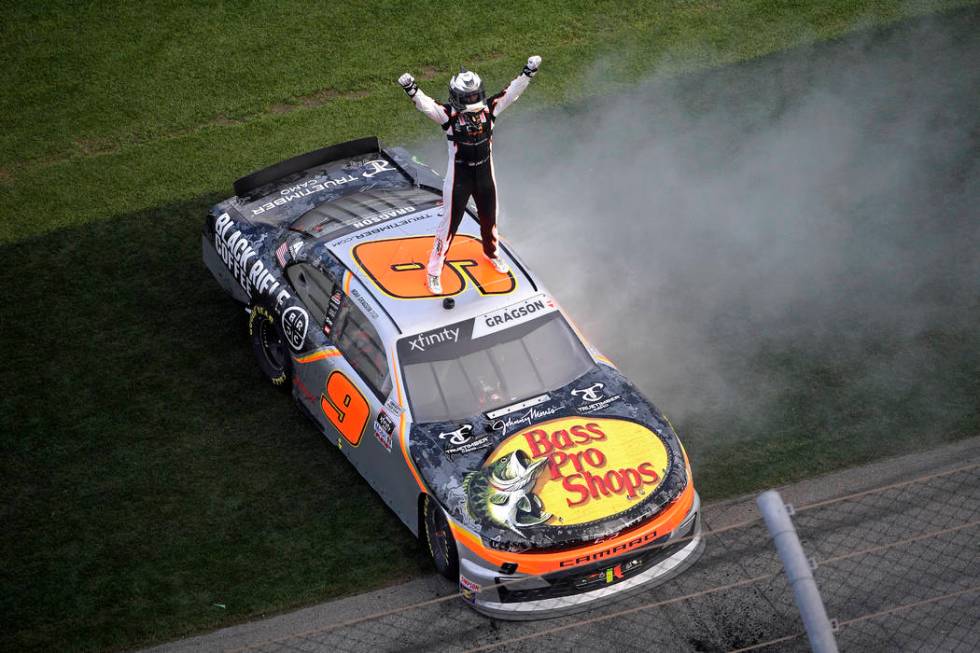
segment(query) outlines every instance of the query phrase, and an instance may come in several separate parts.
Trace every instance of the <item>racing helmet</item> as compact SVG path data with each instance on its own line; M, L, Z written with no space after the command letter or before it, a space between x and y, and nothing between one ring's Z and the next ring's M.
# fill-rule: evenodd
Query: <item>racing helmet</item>
M478 112L485 108L485 92L481 78L474 72L467 70L461 66L459 74L452 77L449 84L449 92L450 104L457 112Z

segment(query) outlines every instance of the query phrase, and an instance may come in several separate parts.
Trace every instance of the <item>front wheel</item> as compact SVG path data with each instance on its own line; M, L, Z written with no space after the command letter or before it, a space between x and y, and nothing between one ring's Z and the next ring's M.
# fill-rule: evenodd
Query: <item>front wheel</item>
M459 562L457 546L444 511L430 496L425 495L423 510L424 533L430 554L437 571L442 575L455 583L459 581Z
M262 373L275 385L288 387L288 382L291 377L291 368L288 347L273 317L266 308L256 305L251 308L249 319L249 335L253 350Z

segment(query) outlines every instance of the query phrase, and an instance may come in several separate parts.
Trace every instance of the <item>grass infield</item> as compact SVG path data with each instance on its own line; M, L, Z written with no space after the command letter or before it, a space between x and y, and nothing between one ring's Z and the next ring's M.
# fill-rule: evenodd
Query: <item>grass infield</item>
M666 2L642 4L590 1L486 4L256 2L240 5L145 3L4 3L0 60L0 272L5 299L0 325L5 371L0 382L1 615L0 648L11 651L116 649L147 644L399 581L431 570L424 551L353 470L281 394L261 380L246 342L243 315L218 289L200 262L199 229L207 207L226 196L235 177L298 152L375 133L390 142L408 142L430 132L393 82L403 70L413 71L427 91L440 95L452 65L464 61L495 86L517 74L528 54L542 54L546 68L516 112L609 93L655 69L682 73L736 62L862 28L972 2ZM853 362L780 350L757 353L743 365L765 368L792 388L766 419L767 439L751 440L760 425L737 425L746 435L735 445L698 447L719 424L696 416L677 426L694 459L699 489L710 500L909 450L928 415L906 414L886 387L855 392L846 383ZM973 335L934 329L921 345L952 365L925 378L959 390L949 401L967 402L978 394ZM965 415L945 438L976 434L977 411L965 404L952 407ZM888 341L868 349L868 358L889 356ZM848 432L846 423L861 423L864 432Z

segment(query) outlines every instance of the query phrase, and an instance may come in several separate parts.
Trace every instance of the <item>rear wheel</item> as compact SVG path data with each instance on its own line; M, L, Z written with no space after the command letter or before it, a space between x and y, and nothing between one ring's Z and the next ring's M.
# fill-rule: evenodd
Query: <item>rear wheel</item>
M249 335L253 350L259 367L265 376L276 386L287 386L291 376L291 367L288 346L274 319L267 309L261 306L252 306L249 318Z
M423 513L424 532L429 551L437 571L442 575L455 583L459 581L459 563L457 546L444 511L432 498L426 495L424 500Z

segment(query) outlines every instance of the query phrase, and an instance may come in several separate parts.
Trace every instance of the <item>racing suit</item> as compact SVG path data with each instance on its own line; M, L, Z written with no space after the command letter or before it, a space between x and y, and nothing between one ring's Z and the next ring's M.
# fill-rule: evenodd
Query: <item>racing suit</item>
M491 259L497 259L497 195L492 156L492 131L497 116L520 97L536 71L526 69L503 90L487 99L485 108L477 112L458 112L449 104L437 103L418 88L412 96L415 106L444 130L448 143L448 165L443 187L443 214L437 229L427 268L428 275L439 276L444 265L445 257L461 221L467 201L472 196L475 202L479 219L484 254Z

